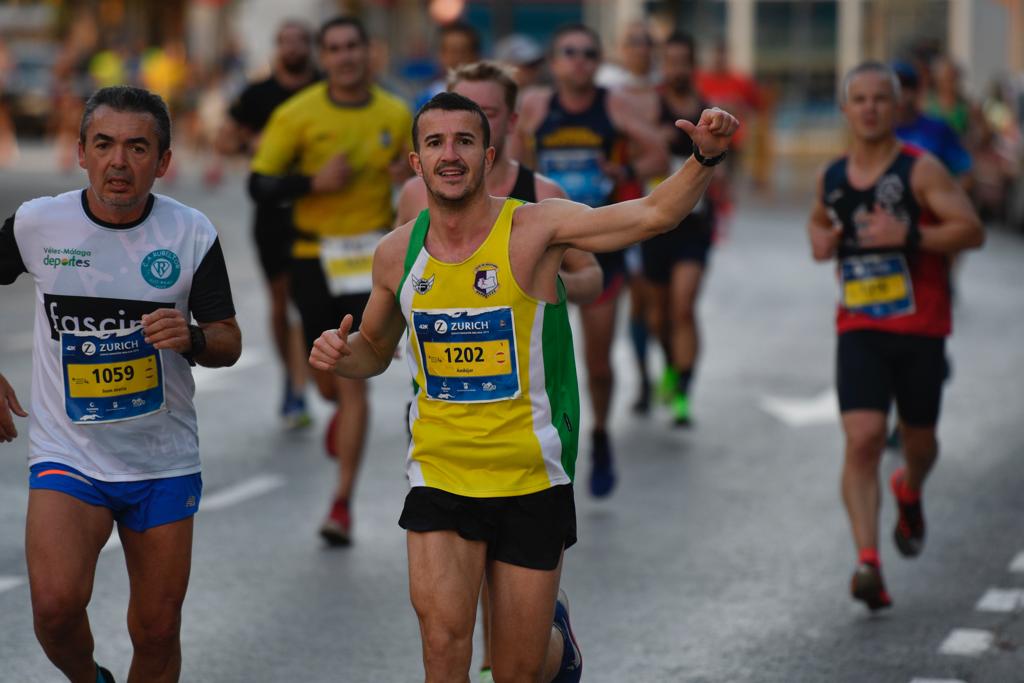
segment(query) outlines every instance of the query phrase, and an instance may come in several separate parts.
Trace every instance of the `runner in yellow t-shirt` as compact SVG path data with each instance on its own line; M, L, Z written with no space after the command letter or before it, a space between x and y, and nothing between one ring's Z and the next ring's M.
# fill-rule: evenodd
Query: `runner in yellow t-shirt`
M369 68L369 43L364 27L356 18L340 17L326 22L319 32L320 57L326 80L304 89L275 110L264 131L251 167L250 192L257 202L294 201L295 238L291 270L292 296L301 315L305 336L310 346L324 329L335 328L340 317L352 313L357 328L371 288L371 262L374 248L392 222L392 182L409 173L406 158L412 116L402 101L372 84ZM327 451L340 462L339 486L320 534L332 545L349 544L351 536L350 502L361 457L368 418L366 380L342 378L325 373L316 373L318 387L325 398L338 401L345 409L337 411L327 430Z

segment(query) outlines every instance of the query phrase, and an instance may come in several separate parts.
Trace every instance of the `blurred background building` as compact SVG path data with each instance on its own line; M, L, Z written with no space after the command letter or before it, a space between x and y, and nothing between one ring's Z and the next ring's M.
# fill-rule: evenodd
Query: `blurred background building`
M75 103L98 86L132 81L162 93L179 116L186 114L193 137L199 139L247 79L267 72L277 25L286 17L304 18L313 25L339 12L361 16L375 38L375 65L384 84L410 98L439 75L436 61L437 27L459 19L480 31L484 55L492 56L501 39L516 33L519 54L538 54L559 24L582 21L598 30L613 61L622 31L637 19L645 20L656 43L677 27L693 35L701 46L701 66L719 65L752 83L758 95L751 122L755 140L754 171L764 185L769 164L778 158L816 161L843 146L836 92L843 71L865 58L913 63L928 86L937 57L948 56L958 68L962 95L999 120L1011 118L1019 131L1024 101L1024 0L288 0L0 0L0 80L4 105L19 136L59 135L78 116ZM0 121L0 164L4 157L4 124ZM1019 144L1010 165L1019 176Z

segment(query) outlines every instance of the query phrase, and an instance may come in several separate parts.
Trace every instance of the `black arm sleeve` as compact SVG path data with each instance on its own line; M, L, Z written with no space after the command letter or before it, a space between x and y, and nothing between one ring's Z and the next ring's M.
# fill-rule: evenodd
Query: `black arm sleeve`
M214 322L234 317L235 311L225 261L218 237L206 254L193 276L189 299L189 308L193 317L200 323Z
M310 193L312 189L312 181L310 177L296 174L283 176L270 176L252 172L249 177L248 188L251 198L258 203L281 203L288 202Z
M14 217L12 214L4 223L0 230L0 284L4 285L13 283L19 275L27 271L15 239L14 230Z

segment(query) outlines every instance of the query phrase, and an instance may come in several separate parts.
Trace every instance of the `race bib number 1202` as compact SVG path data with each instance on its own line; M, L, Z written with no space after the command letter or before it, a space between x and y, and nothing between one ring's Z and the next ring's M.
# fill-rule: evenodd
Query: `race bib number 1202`
M412 319L426 385L424 389L429 399L455 402L481 402L507 400L518 397L520 392L513 313L509 306L479 309L413 310Z

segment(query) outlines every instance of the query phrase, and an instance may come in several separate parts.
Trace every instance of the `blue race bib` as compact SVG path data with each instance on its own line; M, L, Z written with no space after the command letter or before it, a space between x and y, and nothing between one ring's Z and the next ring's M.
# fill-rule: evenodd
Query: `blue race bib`
M144 341L144 334L140 326L126 332L94 333L62 332L60 337L66 413L73 423L82 424L107 423L138 418L161 410L164 406L164 388L162 362L159 351Z
M513 313L510 307L465 310L453 309L429 310L413 310L412 317L422 368L426 382L424 389L429 399L454 402L486 402L513 399L520 395Z
M842 260L841 269L842 304L847 310L880 319L912 314L915 308L912 282L905 257L899 253L849 257Z

